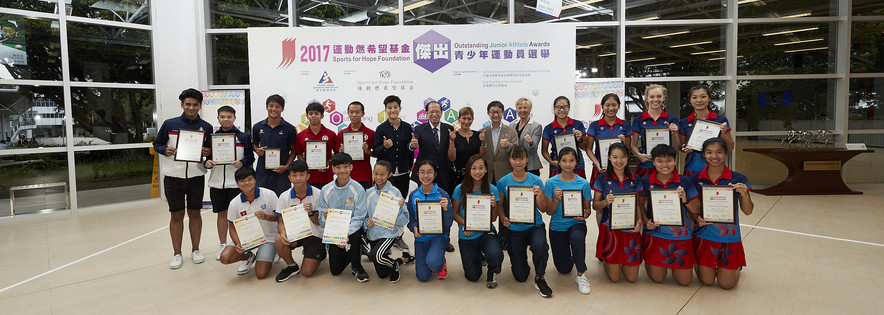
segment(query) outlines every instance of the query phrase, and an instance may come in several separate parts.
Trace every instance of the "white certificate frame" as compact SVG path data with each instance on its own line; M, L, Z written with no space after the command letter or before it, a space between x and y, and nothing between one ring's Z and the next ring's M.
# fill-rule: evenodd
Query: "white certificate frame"
M612 137L608 138L597 138L597 144L599 147L599 154L598 158L601 165L600 166L601 169L606 169L608 165L608 157L610 146L615 143L619 143L622 141L617 137Z
M282 165L281 162L281 149L277 148L266 148L264 152L265 169L273 170L277 168ZM268 161L272 161L274 163L268 163Z
M176 151L174 158L175 161L190 162L202 162L202 150L205 138L205 132L185 129L179 129L175 147ZM197 145L198 142L198 147L194 148L193 146ZM198 136L198 140L193 138ZM183 147L182 144L188 144Z
M234 220L233 222L241 245L246 251L267 243L266 235L264 233L259 218L252 213ZM251 236L248 232L254 232Z
M686 147L695 151L702 151L702 145L705 140L720 136L722 131L719 123L707 120L696 120L685 145ZM708 130L713 129L718 131L714 135Z
M656 224L660 226L684 226L684 221L683 219L684 215L680 199L678 195L677 189L651 189L649 192L649 201L651 205L651 212L650 219ZM666 207L660 206L662 205L664 200L673 200L674 203L678 210L677 220L665 220L659 221L657 216L655 214L661 214L666 211L671 211L673 210L668 208L671 207L670 202L666 201ZM671 214L665 217L673 217Z
M342 133L343 152L349 154L354 161L361 161L365 160L365 154L361 147L366 141L363 131L347 131Z
M305 204L300 204L280 210L280 219L283 220L283 224L286 230L286 239L290 242L297 241L313 235L312 230L312 223L305 209Z
M237 161L236 154L236 134L212 134L211 137L212 159L216 165L228 165ZM219 155L219 147L224 149L220 151ZM227 146L229 146L229 151L227 151Z
M737 210L738 208L738 200L736 191L733 186L727 185L701 185L701 195L703 219L708 223L732 224L736 224L738 216ZM725 209L721 209L724 204L728 204Z
M624 230L634 230L636 226L637 193L617 193L613 194L615 198L614 202L610 205L610 210L611 212L609 226L611 231ZM619 218L623 216L628 216L624 224ZM618 217L618 221L614 219Z
M562 210L562 216L565 218L570 218L585 217L583 206L583 201L585 200L583 195L583 191L578 189L577 190L571 189L566 189L562 190L562 194L563 193L561 202ZM572 209L569 210L573 202L572 198L575 198L575 194L579 202L579 214Z
M577 150L578 146L576 136L572 133L565 133L561 134L558 134L554 136L556 155L557 156L562 149L566 147L570 147ZM568 138L570 138L573 145L568 145Z
M307 162L309 170L319 170L323 169L328 168L328 147L327 145L328 141L324 140L305 140L305 161ZM321 152L321 159L322 160L318 161L315 159L319 158Z
M650 151L655 147L660 144L672 145L671 140L671 135L670 131L668 127L647 127L644 129L643 140L643 146L645 149L646 154L650 154ZM665 136L665 140L657 139Z
M510 223L527 224L533 225L536 224L536 200L533 187L531 186L507 186L507 202L508 218ZM513 210L514 198L530 198L531 207L530 211L530 215L525 215L526 218L530 217L529 219L521 220L521 216L513 216ZM526 193L530 193L530 196L525 196ZM522 201L526 203L528 201Z
M474 194L470 193L465 195L465 199L463 203L464 211L464 223L463 230L473 232L492 232L492 223L494 200L494 194ZM483 207L487 207L487 212L488 220L480 222L474 218L470 220L471 214L475 214L477 209L481 209Z

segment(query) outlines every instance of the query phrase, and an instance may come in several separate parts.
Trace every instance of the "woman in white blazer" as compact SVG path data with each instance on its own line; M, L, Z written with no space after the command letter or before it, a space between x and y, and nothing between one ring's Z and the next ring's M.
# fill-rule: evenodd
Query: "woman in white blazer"
M519 117L519 121L512 122L510 126L516 130L518 134L519 144L525 147L528 152L528 160L526 168L528 172L532 173L539 176L542 166L540 158L538 154L538 149L541 144L541 135L543 126L535 121L531 120L531 113L533 106L530 98L522 97L516 100L516 110Z

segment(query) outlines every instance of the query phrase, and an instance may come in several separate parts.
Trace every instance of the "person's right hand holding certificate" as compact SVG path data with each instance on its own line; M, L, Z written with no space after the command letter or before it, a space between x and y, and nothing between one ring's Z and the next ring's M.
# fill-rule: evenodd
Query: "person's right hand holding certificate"
M249 214L233 221L236 232L242 246L245 250L249 250L259 246L267 242L266 238L260 223L260 219L253 214Z
M686 144L685 147L696 151L702 151L702 146L703 142L709 139L714 138L719 136L722 130L721 124L706 120L696 120Z

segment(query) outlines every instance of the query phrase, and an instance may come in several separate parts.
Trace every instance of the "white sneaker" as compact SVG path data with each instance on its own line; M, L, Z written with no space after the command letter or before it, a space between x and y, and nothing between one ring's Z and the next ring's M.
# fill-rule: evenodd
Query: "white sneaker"
M591 290L590 284L588 279L585 274L576 277L576 282L578 286L578 291L582 294L586 295L590 294Z
M169 268L173 270L178 269L182 266L183 262L183 258L181 254L178 254L174 255L169 265Z
M220 256L223 251L224 248L229 245L225 244L221 244L219 245L219 249L216 256L216 260L220 261Z
M194 263L195 264L199 264L204 262L205 261L205 257L201 254L199 250L194 250L192 253L192 259Z
M243 275L249 273L256 259L257 258L255 254L250 254L250 258L244 261L243 261L238 270L237 274L239 275Z

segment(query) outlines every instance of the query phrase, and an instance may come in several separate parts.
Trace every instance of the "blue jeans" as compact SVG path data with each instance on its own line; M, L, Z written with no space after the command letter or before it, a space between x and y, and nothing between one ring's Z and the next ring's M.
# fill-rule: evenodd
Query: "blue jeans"
M418 279L423 282L428 281L433 274L439 271L441 271L444 263L445 250L449 242L449 237L437 237L425 242L415 241L415 272Z
M462 262L466 279L474 282L480 279L482 272L482 254L484 253L488 266L488 269L495 273L500 273L503 259L503 253L497 235L489 233L484 233L480 238L467 240L460 239L458 243L461 254Z
M571 272L572 267L576 267L578 273L584 273L587 269L585 260L586 248L585 242L587 231L586 223L573 224L567 231L556 231L550 230L549 234L551 248L554 264L558 272L562 274L567 274Z
M546 240L546 231L545 226L541 225L532 227L524 231L517 231L509 230L508 252L512 266L511 268L515 279L520 282L526 281L529 277L531 268L528 264L527 249L530 245L536 276L544 277L549 257L549 246Z

